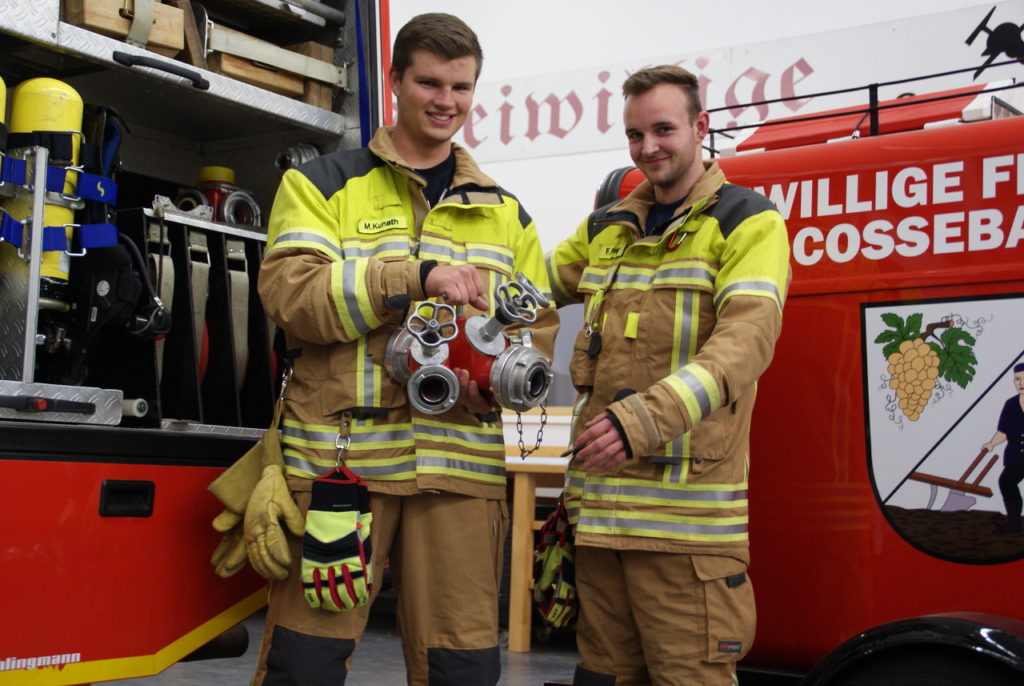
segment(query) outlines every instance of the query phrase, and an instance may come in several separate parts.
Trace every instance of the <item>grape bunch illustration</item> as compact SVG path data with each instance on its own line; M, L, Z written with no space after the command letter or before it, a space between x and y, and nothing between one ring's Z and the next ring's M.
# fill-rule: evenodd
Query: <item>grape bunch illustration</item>
M884 323L890 327L878 335L874 342L883 345L882 352L888 363L888 387L895 391L899 408L909 421L917 421L927 406L935 387L944 380L965 388L974 377L977 360L973 351L974 337L948 320L933 323L921 330L923 315L916 312L905 319L894 313L880 315Z

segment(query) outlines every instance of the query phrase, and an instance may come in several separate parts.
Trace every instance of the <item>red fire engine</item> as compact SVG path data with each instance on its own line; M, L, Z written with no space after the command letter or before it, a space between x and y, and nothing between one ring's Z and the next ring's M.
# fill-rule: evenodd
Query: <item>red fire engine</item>
M1024 533L1006 532L1006 509L997 484L1006 441L989 450L1005 402L1019 398L1013 368L1024 360L1024 125L1013 84L991 84L914 97L761 126L737 139L715 134L713 144L729 141L735 152L718 160L730 181L756 189L774 201L786 219L791 239L793 276L774 360L760 382L751 440L750 539L758 612L757 637L743 668L805 674L808 684L1016 684L1024 681ZM610 174L598 194L598 205L627 194L643 177L629 167Z
M382 120L388 2L335 3L210 0L203 3L126 3L97 0L6 0L0 13L0 160L0 522L0 684L78 684L152 675L198 651L208 657L244 652L245 628L230 629L265 603L265 582L248 568L226 580L216 577L209 560L220 539L210 522L222 509L206 486L253 444L270 422L276 384L274 338L254 288L266 234L262 226L283 169L339 147L358 147Z

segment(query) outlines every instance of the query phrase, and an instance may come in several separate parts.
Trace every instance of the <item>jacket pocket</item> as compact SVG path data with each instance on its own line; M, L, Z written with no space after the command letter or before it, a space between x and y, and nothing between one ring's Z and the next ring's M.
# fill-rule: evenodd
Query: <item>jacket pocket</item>
M706 644L707 654L703 661L715 663L734 663L743 658L750 649L754 639L756 623L756 611L752 585L744 563L731 557L710 555L692 555L691 558L696 575L702 585L706 618Z

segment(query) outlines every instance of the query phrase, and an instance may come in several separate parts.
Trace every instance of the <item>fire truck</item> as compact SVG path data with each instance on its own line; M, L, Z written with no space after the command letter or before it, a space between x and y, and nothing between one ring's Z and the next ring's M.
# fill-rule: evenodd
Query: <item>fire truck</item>
M226 580L214 575L209 558L221 538L209 525L222 508L206 486L251 446L269 425L281 369L274 336L255 291L267 216L282 170L334 149L360 147L385 116L384 84L389 36L387 2L208 0L200 3L143 0L5 0L0 11L0 114L4 135L0 200L0 504L0 684L78 684L152 675L188 656L242 654L248 641L239 622L265 604L264 581L248 568Z
M792 280L773 362L759 382L751 436L750 501L751 574L756 588L758 623L754 648L741 664L746 670L804 675L807 685L1024 683L1024 533L1007 531L1007 508L998 485L1002 456L1021 435L992 446L1004 405L1024 406L1014 378L1024 355L1024 125L1022 92L1010 81L879 102L872 87L869 107L853 107L731 131L713 130L710 142L729 181L758 190L772 200L786 219L791 241ZM635 168L610 173L598 193L598 206L624 196L643 179Z

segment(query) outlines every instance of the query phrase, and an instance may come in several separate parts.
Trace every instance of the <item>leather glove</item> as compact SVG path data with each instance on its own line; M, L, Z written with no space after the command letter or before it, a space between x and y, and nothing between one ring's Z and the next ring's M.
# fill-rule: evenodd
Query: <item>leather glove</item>
M215 568L215 573L222 578L227 578L241 570L247 559L243 520L244 514L237 513L229 509L226 509L213 520L213 529L225 534L211 557L210 562Z
M346 468L340 467L329 474L319 478L312 485L311 504L306 517L306 530L303 543L302 578L304 593L309 606L338 612L364 606L372 593L372 575L370 534L372 515L369 509L369 497L365 482Z
M271 464L264 467L261 478L253 490L245 510L244 525L244 537L248 558L254 569L264 578L282 580L287 578L292 558L289 550L287 537L281 527L279 519L283 518L289 530L296 536L303 536L304 524L301 513L291 496L284 475L283 466Z
M535 550L534 583L533 589L534 603L546 623L556 628L565 627L572 619L578 610L578 598L576 594L574 559L575 550L572 533L564 505L560 499L556 509L543 524L540 531L540 539Z
M276 429L269 429L258 442L208 486L208 490L224 504L225 508L213 521L213 528L224 535L210 560L218 577L227 578L238 572L246 562L246 545L243 520L250 495L260 479L263 466L271 464L283 464ZM276 426L281 411L277 408L272 426Z

